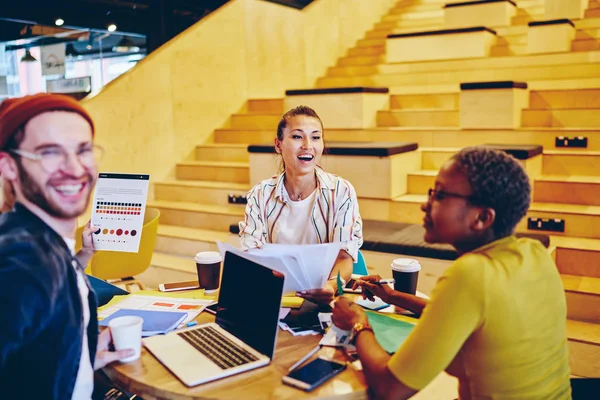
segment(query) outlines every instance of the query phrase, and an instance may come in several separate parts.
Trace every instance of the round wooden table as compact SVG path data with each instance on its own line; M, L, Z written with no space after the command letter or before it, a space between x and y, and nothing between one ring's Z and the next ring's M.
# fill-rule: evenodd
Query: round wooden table
M279 329L278 334L275 355L271 363L267 366L194 387L188 387L183 384L150 353L143 347L140 359L126 364L116 363L103 370L118 385L140 396L145 400L158 399L271 399L334 398L355 399L366 398L366 382L362 371L357 371L349 363L346 370L309 393L305 392L282 383L282 377L288 373L288 368L318 345L323 335L305 336L293 336L289 332ZM339 349L324 347L312 358L321 356L343 362L349 361L343 351ZM203 311L196 319L199 323L214 322L215 317Z
M104 372L116 383L123 388L140 396L145 400L162 399L294 399L312 398L333 399L366 399L366 381L362 371L357 371L350 363L344 371L309 393L289 386L282 383L282 377L288 373L288 368L314 348L321 339L323 335L305 336L293 336L289 332L279 329L274 360L267 366L219 380L189 388L180 381L143 347L140 359L126 364L116 363L104 368ZM430 400L452 400L458 397L456 379L442 372L433 382L412 398ZM320 356L342 362L347 362L348 358L341 349L325 347L310 359ZM196 319L199 323L214 322L215 317L203 311ZM301 309L292 312L307 312L315 307L311 302L305 302ZM406 314L400 308L395 313Z

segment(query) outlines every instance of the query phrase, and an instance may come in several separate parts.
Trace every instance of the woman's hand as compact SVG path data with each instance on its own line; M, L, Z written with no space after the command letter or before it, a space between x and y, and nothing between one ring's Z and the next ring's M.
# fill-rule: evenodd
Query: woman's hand
M379 282L382 278L378 275L371 275L367 276L361 277L354 282L353 289L360 287L362 288L362 295L364 299L368 299L374 302L374 296L380 297L384 302L388 303L390 296L393 292L393 289L390 288L388 284L376 284L372 282Z
M353 302L346 296L341 296L335 301L332 316L332 321L334 325L341 329L348 331L352 329L355 323L360 322L367 323L368 319L366 314L362 307Z
M334 300L334 298L337 288L337 281L333 280L328 281L323 289L318 289L304 290L296 293L296 295L305 299L311 301L315 303L320 303L327 304Z

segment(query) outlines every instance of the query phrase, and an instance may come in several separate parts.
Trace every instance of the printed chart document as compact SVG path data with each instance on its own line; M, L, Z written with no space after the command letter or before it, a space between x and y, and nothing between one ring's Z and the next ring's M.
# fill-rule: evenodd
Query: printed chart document
M266 244L263 248L244 251L225 243L217 242L222 256L228 251L252 261L268 267L285 275L284 290L284 295L289 295L301 290L315 289L324 287L340 250L342 243L335 243L308 245L296 245Z
M149 185L149 175L139 174L105 173L99 173L94 195L91 220L93 225L100 228L100 232L93 235L95 250L101 250L125 252L138 252L139 248Z
M104 319L109 317L113 314L122 309L135 310L149 310L182 313L181 312L187 313L187 317L180 324L184 324L193 320L207 306L215 301L208 299L190 299L170 297L157 297L141 295L128 295L121 301L109 307L99 310L98 315L98 319Z

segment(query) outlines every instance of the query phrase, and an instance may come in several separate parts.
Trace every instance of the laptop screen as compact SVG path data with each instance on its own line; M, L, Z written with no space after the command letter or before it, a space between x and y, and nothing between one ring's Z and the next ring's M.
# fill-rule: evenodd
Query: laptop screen
M279 313L282 297L284 278L282 274L232 253L226 251L225 255L221 286L216 317L216 322L223 328L256 350L272 359L273 357L278 326Z

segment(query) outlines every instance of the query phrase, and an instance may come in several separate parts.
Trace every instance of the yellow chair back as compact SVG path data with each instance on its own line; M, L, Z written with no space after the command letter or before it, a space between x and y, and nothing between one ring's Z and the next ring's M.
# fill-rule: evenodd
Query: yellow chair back
M155 245L160 214L158 209L147 207L145 211L144 223L141 235L140 247L137 253L114 252L108 251L100 251L95 254L86 272L96 277L106 280L113 280L138 275L145 271L150 265ZM83 227L77 229L76 238L76 249L81 248L81 235Z

